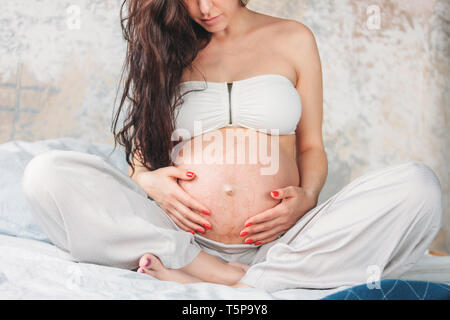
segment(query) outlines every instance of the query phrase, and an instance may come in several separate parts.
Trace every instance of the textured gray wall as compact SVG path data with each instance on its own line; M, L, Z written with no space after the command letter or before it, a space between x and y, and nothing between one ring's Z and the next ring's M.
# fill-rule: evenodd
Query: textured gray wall
M319 199L320 203L334 194L353 179L371 170L411 160L421 161L431 167L440 178L444 197L444 226L433 245L435 249L450 251L449 224L449 140L448 136L449 96L449 25L445 13L450 12L450 2L446 0L338 0L292 0L288 1L250 0L249 8L269 15L297 20L310 27L316 36L322 61L324 81L324 138L329 161L328 179ZM15 140L31 141L68 136L93 142L114 143L110 128L115 96L126 48L120 31L119 18L120 0L0 0L0 143Z

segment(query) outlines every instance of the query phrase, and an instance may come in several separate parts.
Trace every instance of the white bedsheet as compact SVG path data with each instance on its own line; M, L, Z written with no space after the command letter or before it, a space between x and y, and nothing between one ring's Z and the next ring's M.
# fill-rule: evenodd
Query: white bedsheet
M173 299L225 299L229 300L242 299L246 300L261 299L300 299L311 300L318 299L348 287L326 290L293 289L280 291L270 294L261 290L244 288L234 289L226 286L207 283L200 283L184 285L172 282L158 280L148 275L121 269L92 264L73 262L67 253L48 243L36 240L4 235L0 235L0 299ZM450 284L450 257L439 257L424 255L423 259L405 275L401 279L436 281Z
M226 286L207 283L200 283L184 285L172 282L158 280L148 275L121 269L92 264L73 262L67 253L48 243L36 240L0 235L0 299L7 299L150 299L275 299L279 298L306 299L315 299L332 293L339 290L287 290L278 297L257 289L249 289L245 288L235 289Z

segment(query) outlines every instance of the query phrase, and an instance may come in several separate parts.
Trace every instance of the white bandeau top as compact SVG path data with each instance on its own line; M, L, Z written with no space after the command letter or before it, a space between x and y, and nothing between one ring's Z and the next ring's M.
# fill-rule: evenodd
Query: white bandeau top
M184 102L176 108L175 115L176 129L186 129L189 133L191 138L204 133L226 127L242 127L275 135L289 135L294 134L301 115L301 98L293 84L287 77L277 74L265 74L235 81L231 83L224 82L190 81L180 83L180 92L183 93L188 90L195 89L206 89L201 91L190 92L183 96Z

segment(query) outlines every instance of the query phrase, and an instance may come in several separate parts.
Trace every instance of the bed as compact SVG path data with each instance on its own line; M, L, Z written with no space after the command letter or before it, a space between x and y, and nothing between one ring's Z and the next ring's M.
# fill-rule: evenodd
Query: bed
M238 300L265 300L294 299L313 300L326 298L353 288L343 287L328 289L292 289L269 293L255 288L244 288L234 289L226 286L207 283L199 283L184 285L172 282L158 280L148 275L122 269L86 263L78 263L72 260L69 254L59 249L50 242L31 214L30 209L22 194L21 185L22 174L27 163L37 154L54 149L79 151L99 155L123 172L128 173L128 165L125 160L123 149L119 146L113 151L113 145L86 142L80 139L70 138L60 138L30 142L15 140L0 145L0 299L144 299L197 300L201 299ZM421 260L397 280L423 281L436 283L450 293L450 256L436 256L425 252Z

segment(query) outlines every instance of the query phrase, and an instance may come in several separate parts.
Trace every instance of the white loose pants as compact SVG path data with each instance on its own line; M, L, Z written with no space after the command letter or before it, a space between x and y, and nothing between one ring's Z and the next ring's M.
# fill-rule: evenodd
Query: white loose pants
M258 247L250 244L225 244L207 239L198 234L193 235L180 229L157 204L149 199L144 191L128 176L99 156L73 151L53 150L37 155L28 164L23 175L23 191L35 217L53 243L70 254L77 261L130 269L137 268L140 256L149 252L156 255L167 268L178 269L192 262L201 250L227 261L239 261L251 266L240 282L271 292L293 288L334 288L366 283L378 273L381 279L394 278L408 270L421 258L432 242L441 225L442 207L442 189L438 178L429 167L419 162L412 161L370 172L354 180L326 201L307 212L295 225L278 240Z

